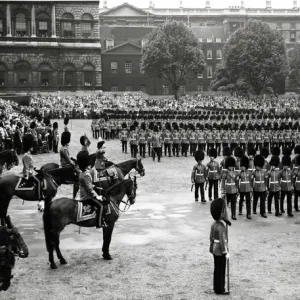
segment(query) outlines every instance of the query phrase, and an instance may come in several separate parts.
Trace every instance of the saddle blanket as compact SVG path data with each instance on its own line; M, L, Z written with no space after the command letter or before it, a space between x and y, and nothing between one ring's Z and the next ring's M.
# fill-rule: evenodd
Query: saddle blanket
M35 185L36 183L31 180L32 179L27 180L23 177L20 177L15 189L15 190L22 191L20 190L27 191L25 190L29 191L33 190L37 187ZM41 183L41 189L43 190L47 190L47 183L45 179L43 179Z
M98 171L94 168L92 169L93 173L93 182L106 181L108 180L107 176L105 175L100 176L100 179L98 176ZM115 166L112 166L104 170L107 172L108 176L115 178L113 179L118 179L118 175L117 170Z
M80 202L82 201L78 201L77 216L77 222L81 222L89 220L97 218L96 217L96 210L94 206L88 203L89 202L87 199L87 201ZM111 212L111 210L110 205L107 205L107 211L105 215L109 215ZM103 214L103 210L102 208L101 215Z

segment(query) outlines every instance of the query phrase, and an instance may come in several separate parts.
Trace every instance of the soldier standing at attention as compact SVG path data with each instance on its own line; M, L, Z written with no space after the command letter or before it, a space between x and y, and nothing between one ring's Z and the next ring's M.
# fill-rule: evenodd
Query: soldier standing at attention
M152 153L153 161L155 161L155 154L157 155L158 161L159 162L161 162L161 158L162 144L162 139L160 134L158 130L158 126L156 124L154 127L154 133L152 137L152 146L153 150Z
M137 154L137 142L138 144L137 139L137 137L136 130L134 125L131 125L130 129L129 140L131 152L131 157L136 158Z
M215 135L216 147L216 148L218 156L220 156L221 152L221 148L222 138L220 130L221 129L219 125L218 127Z
M151 143L153 134L153 130L149 128L148 129L146 134L147 140L148 152L148 156L150 157L152 156L151 151Z
M187 155L189 144L188 135L186 131L187 130L183 128L181 134L181 152L182 156L188 157L187 156Z
M127 124L124 122L122 125L122 129L120 133L120 138L122 145L122 152L126 154L127 154L127 150L128 136Z
M199 189L200 187L201 201L202 203L206 203L204 191L204 186L206 175L206 169L202 162L204 159L205 155L203 151L201 150L197 150L195 154L195 159L197 163L193 168L191 176L191 180L192 184L195 184L195 201L198 202L199 196Z
M294 198L294 208L296 212L299 212L298 199L298 198L300 195L300 168L298 167L294 170L293 175L293 180L295 193ZM300 166L300 156L299 154L296 158L295 164L298 166Z
M209 151L208 155L210 156L210 161L207 165L207 175L206 182L208 179L209 185L209 201L212 201L212 189L214 189L214 199L217 199L218 197L218 182L220 178L220 170L219 163L215 161L215 160L217 156L217 152L215 148L211 148Z
M195 127L196 126L192 125L192 130L189 136L190 148L190 155L193 156L194 156L196 151L197 145L197 135L195 131Z
M165 147L164 149L165 153L165 156L167 156L167 152L168 152L168 156L171 157L171 152L172 138L172 134L170 130L170 126L168 125L166 125L166 130L164 134L163 139Z
M203 125L200 125L200 130L198 134L198 150L202 150L205 151L206 140L206 136L203 130Z
M176 156L179 157L179 151L180 139L180 135L178 131L178 126L177 123L175 129L174 127L173 140L173 155L174 157L176 152Z
M231 225L227 215L227 210L225 200L221 198L218 198L213 201L210 208L211 214L215 222L212 224L210 234L210 253L212 253L214 257L214 265L213 288L215 293L225 295L230 293L225 291L226 261L230 259L228 248L228 239L227 232L225 224Z
M144 127L142 123L140 131L138 135L138 139L140 155L141 157L145 158L146 144L147 143L146 139L145 126Z

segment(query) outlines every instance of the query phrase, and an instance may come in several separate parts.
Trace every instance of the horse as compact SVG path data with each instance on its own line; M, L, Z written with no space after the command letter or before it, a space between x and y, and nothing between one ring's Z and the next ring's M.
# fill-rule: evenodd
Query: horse
M10 286L12 277L11 272L15 264L15 256L17 253L20 257L24 258L28 257L29 253L27 246L24 241L18 229L13 225L9 216L8 215L5 219L7 225L0 226L0 291L6 291Z
M54 261L54 257L53 253L55 249L58 258L62 265L68 264L62 255L59 247L60 241L60 234L67 224L73 224L84 227L96 227L96 215L94 209L91 209L91 206L88 200L82 202L73 199L65 198L60 198L52 201L48 204L46 204L43 217L46 246L49 256L49 260L51 269L56 269L57 265ZM109 248L115 223L118 219L119 215L119 206L125 194L127 195L128 199L125 205L128 205L128 200L131 205L135 203L136 192L137 188L136 177L133 179L129 178L114 185L105 191L105 198L109 200L109 204L104 206L103 214L106 227L103 227L103 238L102 255L104 259L111 260L112 258L109 252ZM89 212L89 218L87 215L78 217L81 212Z
M30 183L28 187L28 183L23 177L12 174L3 176L0 180L0 220L6 217L9 204L11 200L14 195L24 200L31 201L40 201L39 205L41 205L40 211L44 210L42 206L43 202L37 199L37 187ZM75 180L75 177L79 177L72 170L72 172L68 169L62 170L56 169L45 173L41 172L40 170L36 170L38 179L43 183L44 188L43 193L45 198L45 202L50 202L55 196L57 192L58 187L62 184L66 182L63 177L67 178L68 176L70 180ZM65 172L64 176L61 176L62 172ZM41 185L41 189L43 188Z
M7 170L10 170L15 164L16 166L20 163L19 162L18 156L15 150L7 150L0 152L0 176L2 173L5 166Z

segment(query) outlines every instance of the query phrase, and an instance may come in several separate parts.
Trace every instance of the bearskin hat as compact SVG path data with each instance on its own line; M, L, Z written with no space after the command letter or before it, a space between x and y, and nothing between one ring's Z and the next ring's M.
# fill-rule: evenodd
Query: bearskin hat
M217 150L214 148L210 148L208 152L209 157L213 157L216 158L217 156Z
M230 167L235 167L236 163L236 161L234 157L230 156L228 156L225 161L225 168L228 169Z
M254 147L249 147L247 151L249 157L250 156L255 156L256 155L256 151Z
M139 122L138 121L134 121L134 126L137 127L139 126Z
M122 124L122 128L125 129L127 128L127 125L124 121Z
M61 145L64 146L65 146L65 145L70 143L71 133L68 131L66 131L62 133L61 136Z
M30 123L30 128L32 129L36 128L36 123L34 121Z
M279 156L280 154L280 148L278 147L272 147L271 150L271 154L274 156Z
M130 131L134 131L135 130L135 126L132 124L130 127Z
M282 165L285 166L291 166L291 157L288 155L284 155L282 158Z
M196 161L198 161L196 162L200 161L204 160L205 155L203 151L202 150L198 150L195 152L195 156L194 156Z
M141 124L141 128L142 130L146 130L146 123L144 122L142 123Z
M299 155L300 153L300 145L296 145L294 149L294 153L297 155Z
M99 149L102 148L103 144L104 146L105 141L101 140L103 141L99 141L97 144L97 148Z
M65 117L64 120L64 125L68 125L69 121L69 117Z
M231 148L227 146L226 145L223 149L223 156L231 156L232 152L231 153Z
M153 129L155 131L153 132L158 132L159 130L158 131L158 126L156 124Z
M213 200L210 207L210 211L213 218L216 221L220 219L224 220L230 227L231 223L228 217L227 212L225 200L221 198L216 198L218 199Z
M300 166L300 155L297 155L295 158L295 162L297 166Z
M249 167L249 159L248 157L244 155L244 157L243 155L240 159L240 165L241 167L245 167L247 170Z
M257 167L263 168L265 161L264 157L261 155L256 155L254 158L254 165Z
M280 161L279 156L272 155L274 156L271 157L270 164L272 166L278 167L280 163Z
M81 171L83 171L90 165L89 160L89 153L86 151L80 151L77 155L77 163Z
M264 146L261 150L261 153L260 153L265 159L269 156L270 152L269 154L269 149L265 147Z
M282 153L283 155L287 155L290 156L291 154L291 149L289 147L285 147L284 149L283 147Z
M234 151L234 156L240 158L244 155L244 150L240 147L236 147Z
M53 129L57 129L58 128L58 124L59 123L55 122L53 124Z
M24 152L28 152L33 146L34 139L32 134L25 134L23 137L23 148Z

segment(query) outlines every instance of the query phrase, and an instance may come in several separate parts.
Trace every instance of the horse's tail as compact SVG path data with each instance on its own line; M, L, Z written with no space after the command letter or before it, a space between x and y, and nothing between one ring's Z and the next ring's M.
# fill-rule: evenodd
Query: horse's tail
M46 246L48 253L52 248L53 243L52 238L52 225L51 218L50 207L52 202L48 203L45 203L45 207L43 215L44 231Z

